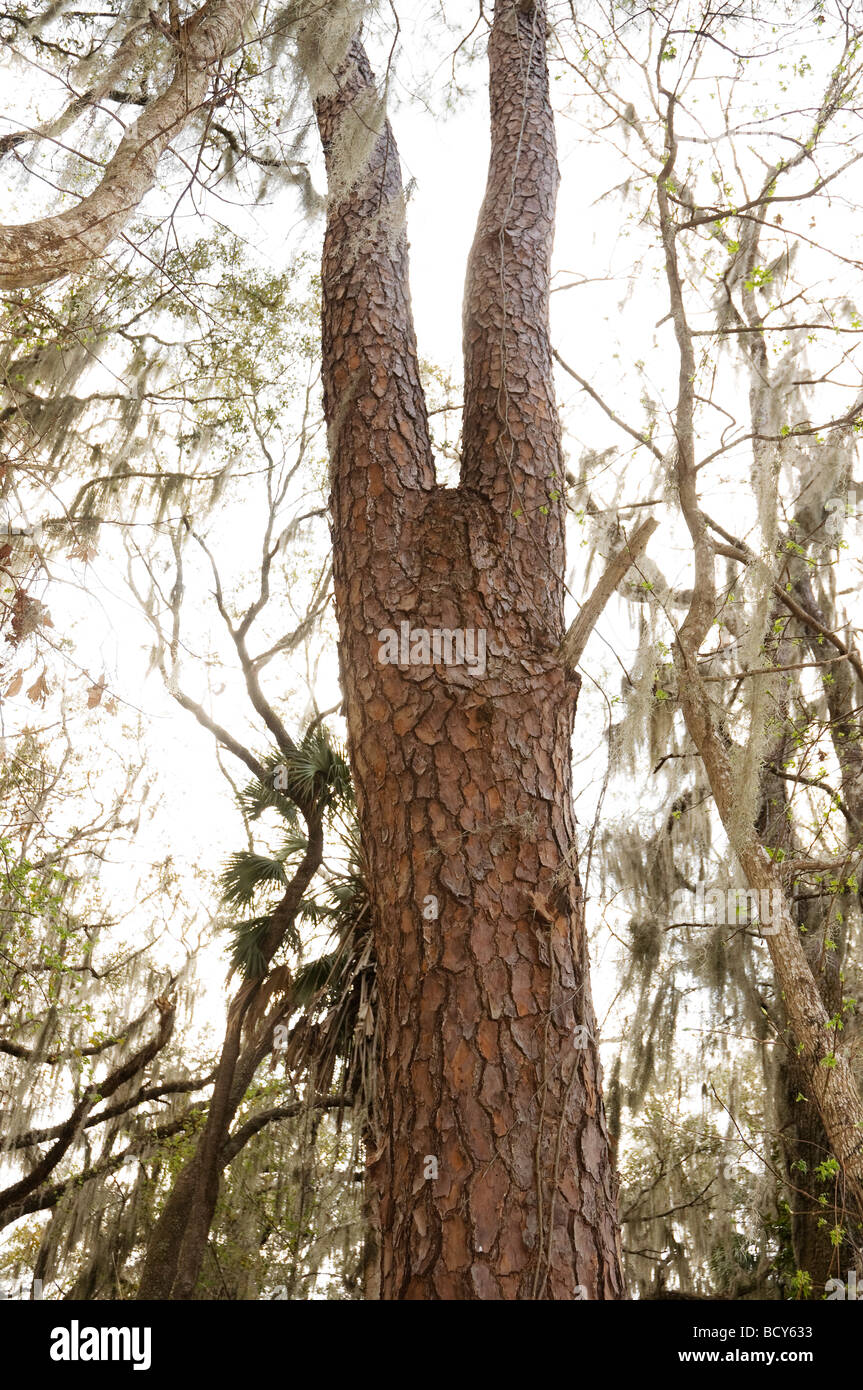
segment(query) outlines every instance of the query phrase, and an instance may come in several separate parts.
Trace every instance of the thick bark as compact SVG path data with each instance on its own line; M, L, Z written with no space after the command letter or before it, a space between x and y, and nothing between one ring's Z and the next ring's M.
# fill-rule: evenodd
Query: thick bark
M159 160L170 144L205 102L212 77L227 53L241 41L243 25L254 8L253 0L208 0L179 29L172 41L176 44L177 58L171 83L142 112L120 142L97 187L73 209L31 223L0 227L0 289L9 290L48 283L62 276L87 270L121 231L155 181Z
M323 259L323 375L331 454L336 595L349 740L374 907L381 1036L378 1150L368 1168L380 1216L382 1299L617 1299L622 1293L614 1182L602 1104L570 786L570 744L579 682L557 659L563 632L563 507L559 484L561 464L548 337L548 268L557 177L545 58L545 5L497 0L490 45L493 158L469 270L465 314L466 398L462 479L457 491L436 487L410 311L400 172L393 136L378 105L365 53L355 40L316 108L330 176L331 196ZM488 641L485 662L385 663L379 633L404 621L417 630L472 630ZM372 127L374 141L351 181L343 166L358 129Z
M464 305L465 397L461 483L489 500L505 537L517 589L516 608L525 610L524 640L533 641L562 623L565 490L548 326L550 266L559 175L546 63L546 5L515 2L497 5L489 47L491 146L487 184L468 264Z

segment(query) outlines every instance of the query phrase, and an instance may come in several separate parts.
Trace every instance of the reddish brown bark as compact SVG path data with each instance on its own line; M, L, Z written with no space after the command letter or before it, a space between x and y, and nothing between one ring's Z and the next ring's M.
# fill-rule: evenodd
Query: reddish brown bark
M563 633L563 509L559 486L561 462L548 336L548 276L557 176L545 57L545 5L498 0L490 45L492 148L489 182L470 263L465 310L466 407L461 485L455 491L436 486L409 301L400 171L392 133L375 104L372 74L357 40L316 105L332 188L323 262L323 375L330 436L336 591L349 739L375 911L382 1047L380 1067L381 1128L369 1175L380 1212L382 1299L596 1299L622 1296L615 1189L603 1111L570 789L570 748L578 685L556 656ZM379 633L406 620L413 629L470 629L487 634L486 666L385 664ZM346 188L344 150L369 126L377 133L354 181Z

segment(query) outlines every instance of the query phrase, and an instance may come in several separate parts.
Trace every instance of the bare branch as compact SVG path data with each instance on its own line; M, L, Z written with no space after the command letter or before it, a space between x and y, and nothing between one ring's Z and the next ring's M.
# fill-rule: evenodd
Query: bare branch
M660 523L651 517L641 524L627 543L610 558L603 573L580 612L569 628L559 648L560 658L569 669L575 670L580 660L590 635L614 590L643 553L651 536Z

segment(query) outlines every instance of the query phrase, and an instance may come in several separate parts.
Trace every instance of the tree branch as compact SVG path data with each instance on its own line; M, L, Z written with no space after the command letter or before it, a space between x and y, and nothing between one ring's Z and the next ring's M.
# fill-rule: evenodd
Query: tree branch
M640 525L629 540L609 560L603 573L580 612L570 626L559 648L559 657L569 669L574 671L580 660L590 635L612 594L632 566L642 555L654 531L658 528L659 522L651 517Z
M168 87L148 105L121 140L96 189L72 209L25 224L0 227L0 289L8 290L48 283L64 275L80 272L101 256L114 238L119 234L154 183L160 157L206 99L212 73L241 38L242 27L253 8L253 0L208 0L181 26L174 75Z

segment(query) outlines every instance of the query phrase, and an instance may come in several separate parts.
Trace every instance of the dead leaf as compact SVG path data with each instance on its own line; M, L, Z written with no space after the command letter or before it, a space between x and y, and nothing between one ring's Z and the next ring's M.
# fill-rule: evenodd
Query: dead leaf
M100 704L105 690L105 682L103 677L100 681L89 687L87 694L87 708L92 709Z
M91 562L96 556L98 552L97 548L92 542L84 541L71 547L68 553L70 558L81 560L86 564Z
M26 692L29 699L34 702L40 702L44 706L49 692L49 688L45 679L44 670L40 675L37 680Z
M47 608L40 601L33 599L23 588L17 587L12 603L11 633L7 634L7 640L16 646L38 628L54 626Z
M529 896L533 904L536 914L545 922L550 925L554 925L555 918L549 913L548 908L549 905L546 898L536 893L530 893Z
M274 968L260 984L244 1020L243 1027L246 1037L252 1037L271 1000L278 995L288 995L291 989L292 979L290 968L285 964Z
M19 694L23 685L23 671L19 669L15 674L4 693L5 697L13 697Z

